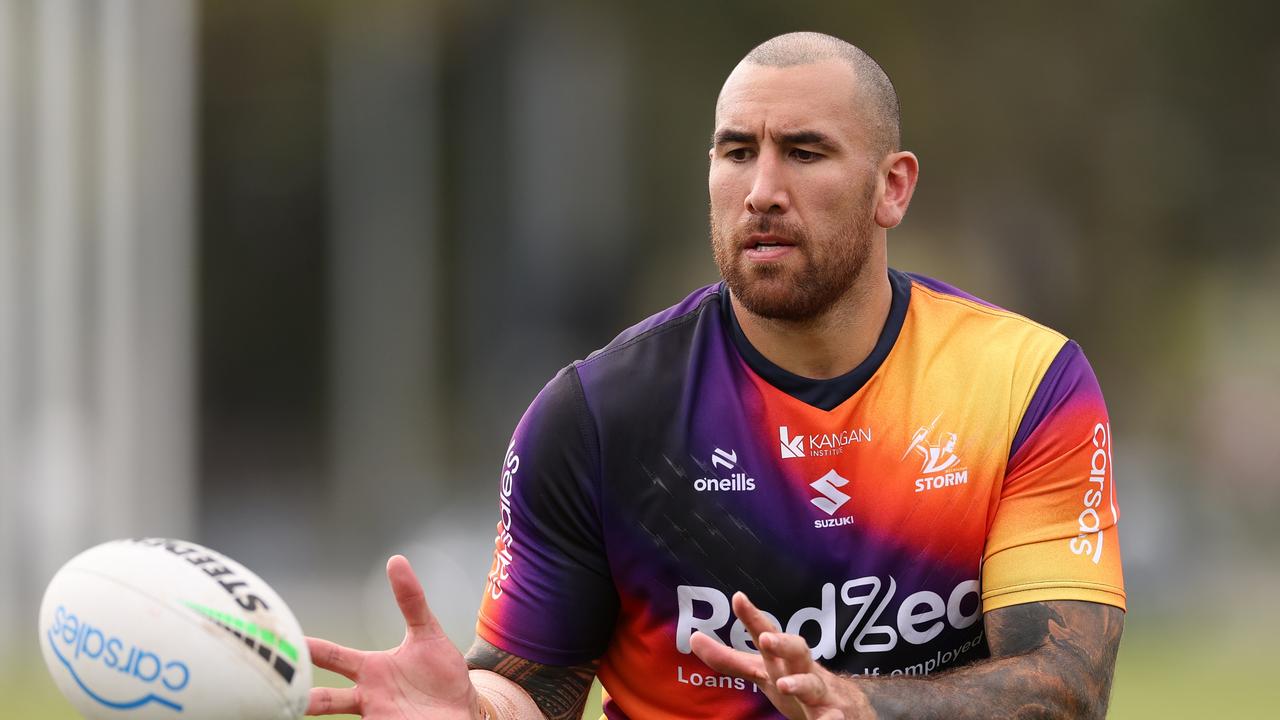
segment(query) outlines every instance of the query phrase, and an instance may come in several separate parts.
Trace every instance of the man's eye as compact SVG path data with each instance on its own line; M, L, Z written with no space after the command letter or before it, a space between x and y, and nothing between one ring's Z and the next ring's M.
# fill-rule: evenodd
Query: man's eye
M792 154L795 159L803 163L812 162L820 157L820 155L812 151L796 148L798 149L793 149Z
M750 151L746 148L736 148L727 152L726 155L729 159L737 162L741 162L750 158Z

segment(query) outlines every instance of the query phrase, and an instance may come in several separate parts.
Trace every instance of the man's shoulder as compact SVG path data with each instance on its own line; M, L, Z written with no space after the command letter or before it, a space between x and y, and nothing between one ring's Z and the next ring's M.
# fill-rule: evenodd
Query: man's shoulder
M660 311L625 329L606 345L573 364L581 372L585 369L602 369L604 365L629 364L628 360L656 346L670 346L674 349L685 345L678 331L687 328L709 314L718 318L721 284L717 283L698 288L674 305Z
M915 315L928 321L935 320L951 325L959 325L977 335L996 334L1019 337L1024 341L1056 348L1062 347L1068 340L1066 335L1013 310L1007 309L945 282L916 273L904 273L911 281L913 289L912 309Z
M1047 378L1052 378L1051 369L1068 361L1078 364L1084 359L1072 360L1079 353L1079 347L1059 331L943 282L912 273L912 296L908 323L904 326L915 367L936 377L964 378L968 387L982 387L988 395L1000 389L1013 393L1010 400L1015 411L1012 421L1025 409L1026 403Z
M622 331L611 342L582 359L574 362L561 372L574 378L581 401L598 423L611 418L633 423L654 413L672 412L691 373L714 372L721 365L708 359L708 338L722 337L721 326L720 285L716 284L697 289L679 302Z

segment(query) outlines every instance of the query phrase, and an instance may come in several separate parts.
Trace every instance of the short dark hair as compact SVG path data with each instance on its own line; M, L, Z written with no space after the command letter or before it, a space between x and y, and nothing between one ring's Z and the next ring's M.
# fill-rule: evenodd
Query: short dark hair
M883 155L900 149L901 135L900 107L896 90L886 72L869 54L852 44L833 36L815 32L793 32L774 37L758 45L745 56L744 61L759 65L781 67L813 63L829 59L841 59L848 63L854 71L860 89L869 102L863 109Z

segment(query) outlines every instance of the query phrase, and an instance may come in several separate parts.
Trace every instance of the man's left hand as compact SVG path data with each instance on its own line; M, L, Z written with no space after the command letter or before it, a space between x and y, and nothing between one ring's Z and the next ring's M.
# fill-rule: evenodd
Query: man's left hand
M737 592L732 599L734 614L743 622L760 654L755 654L730 648L702 633L695 633L691 640L691 648L696 656L713 669L721 673L753 682L762 690L778 710L791 720L853 720L876 717L866 698L853 679L837 676L813 661L807 642L798 635L782 633L764 613L751 603L744 593Z

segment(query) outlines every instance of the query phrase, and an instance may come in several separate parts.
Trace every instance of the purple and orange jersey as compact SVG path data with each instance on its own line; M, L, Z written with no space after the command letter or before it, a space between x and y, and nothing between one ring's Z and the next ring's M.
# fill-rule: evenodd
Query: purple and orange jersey
M480 637L506 651L543 664L568 665L599 659L608 718L778 717L755 685L711 671L690 652L690 636L699 630L741 650L755 651L748 633L732 614L730 597L741 589L786 631L803 635L817 660L835 671L874 675L927 674L988 656L982 613L1018 603L1071 599L1125 607L1107 413L1096 379L1078 346L1054 331L930 279L889 271L894 300L884 330L868 360L843 377L817 381L791 375L754 351L737 325L723 284L709 287L623 333L606 347L564 369L539 394L518 426L503 463L497 545L477 626Z

